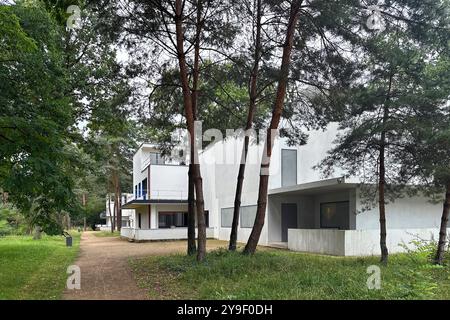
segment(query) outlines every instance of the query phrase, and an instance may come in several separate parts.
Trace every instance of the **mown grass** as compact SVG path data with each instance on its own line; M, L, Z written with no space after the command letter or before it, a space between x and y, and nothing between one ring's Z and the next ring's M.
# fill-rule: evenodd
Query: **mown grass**
M120 236L120 232L118 231L114 231L113 233L109 231L97 231L93 233L96 237L116 237Z
M66 247L64 236L48 236L44 235L41 240L33 240L31 236L12 236L0 237L0 299L29 299L33 300L38 299L47 300L60 299L65 287L68 275L66 273L67 267L73 263L79 251L79 246L80 234L76 232L71 232L73 239L73 247Z
M434 267L424 254L405 254L391 255L389 266L381 266L381 290L369 290L367 286L367 266L378 265L378 257L351 258L324 256L292 252L281 250L261 250L251 257L242 255L238 252L231 253L222 248L209 253L205 262L199 265L192 256L178 255L131 260L130 263L140 286L149 290L149 298L158 299L450 299L450 267Z

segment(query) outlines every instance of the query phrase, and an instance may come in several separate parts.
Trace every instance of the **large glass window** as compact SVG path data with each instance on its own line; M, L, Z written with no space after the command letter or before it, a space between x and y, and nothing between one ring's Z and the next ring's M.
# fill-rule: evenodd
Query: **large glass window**
M321 228L325 228L346 229L348 228L349 214L349 201L344 201L340 202L336 202L320 203L320 224Z
M240 211L240 227L243 228L251 228L253 227L256 215L257 207L256 205L252 206L241 206Z
M159 228L184 227L187 227L187 212L159 212L158 214Z
M221 211L221 226L224 227L230 227L232 226L233 214L233 208L222 208Z
M256 214L257 206L241 206L240 211L240 228L252 228L254 223ZM232 225L233 216L234 208L233 207L229 208L221 208L221 227L231 227Z

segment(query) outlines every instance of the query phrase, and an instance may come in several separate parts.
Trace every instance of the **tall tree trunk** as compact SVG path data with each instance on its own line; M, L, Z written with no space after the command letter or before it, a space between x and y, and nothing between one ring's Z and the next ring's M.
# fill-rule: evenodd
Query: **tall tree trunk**
M285 98L288 79L291 53L292 49L295 30L299 15L302 0L293 0L291 4L289 20L286 32L286 38L283 47L283 52L280 73L280 77L273 109L271 122L267 131L267 135L266 139L261 167L258 197L256 217L250 236L244 250L244 254L253 254L256 250L264 223L267 203L268 190L269 172L270 162L273 144L272 134L278 127L282 112Z
M114 226L113 213L111 209L111 194L108 194L108 206L110 218L111 224L111 231L113 234L114 230Z
M380 262L386 265L388 262L388 250L386 242L387 233L386 226L386 212L385 189L386 181L385 162L386 140L386 134L387 130L386 126L389 118L389 105L391 90L392 86L393 74L391 74L389 80L388 89L385 102L383 109L382 129L381 133L380 142L379 169L378 189L379 205L380 238L380 243L381 257Z
M380 262L383 264L387 264L388 260L388 251L386 243L386 239L387 233L386 229L385 198L385 148L383 142L380 147L379 168L379 181L378 185L379 199L379 211L380 233L380 240L381 258ZM383 131L382 136L382 140L385 135Z
M193 173L193 164L191 163L189 164L188 179L188 228L187 232L188 232L187 255L194 255L197 250L196 246L195 233L195 190ZM191 160L193 157L193 152L191 152Z
M197 119L198 88L199 72L200 50L200 38L202 26L202 1L198 0L197 3L196 29L196 33L194 41L194 55L193 78L193 84L191 93L192 105L192 110L194 121ZM188 189L188 246L187 251L188 255L192 255L196 253L195 230L195 204L194 206L195 198L194 171L192 160L189 166ZM190 158L191 160L195 158L195 151L191 146L190 152ZM191 141L191 145L192 147L192 139Z
M249 143L248 130L252 128L254 115L256 109L257 89L257 82L261 52L261 21L262 9L261 0L257 0L256 7L256 30L255 41L254 62L250 77L249 86L249 107L247 116L247 120L245 128L246 133L244 139L244 143L240 162L235 195L233 217L230 237L229 246L229 251L235 251L236 249L237 238L242 191L246 165Z
M194 134L195 120L192 106L192 98L189 86L188 74L184 49L184 34L182 25L183 17L182 13L183 5L183 0L176 0L175 5L175 16L176 38L178 62L179 62L180 76L183 94L183 99L186 119L188 130L190 137L191 148L194 148L194 157L190 160L193 165L193 173L195 189L197 216L198 239L197 258L198 261L203 261L206 254L206 231L204 211L204 203L201 172L199 163L198 165L198 151L195 145L195 138Z
M117 174L116 176L116 188L115 195L116 199L115 203L117 203L116 209L117 223L116 225L119 232L121 231L122 220L121 201L121 192L119 176Z
M86 208L86 195L84 192L82 195L82 203L84 208ZM83 220L83 231L86 231L86 217L84 217Z
M116 211L117 203L115 198L115 194L114 193L114 198L113 211L113 215L111 219L112 219L112 231L113 233L116 229Z
M435 263L438 264L442 265L444 256L446 240L447 240L447 227L449 218L450 200L450 182L448 182L446 188L446 192L444 201L443 206L443 210L441 219L441 223L439 236L439 240L436 254L435 259Z

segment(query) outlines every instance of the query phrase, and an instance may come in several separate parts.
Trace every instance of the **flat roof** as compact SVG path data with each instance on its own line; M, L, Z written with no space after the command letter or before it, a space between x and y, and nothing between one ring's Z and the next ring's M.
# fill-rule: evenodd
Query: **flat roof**
M338 177L340 178L335 178L294 185L269 190L268 195L277 195L300 194L313 194L318 192L339 190L350 189L355 187L359 184L355 183L349 183L345 182L345 177Z
M188 204L188 199L184 200L184 199L180 200L176 199L148 199L146 200L133 200L121 206L122 209L135 209L140 207L149 205L154 204L174 204L172 205L181 204Z

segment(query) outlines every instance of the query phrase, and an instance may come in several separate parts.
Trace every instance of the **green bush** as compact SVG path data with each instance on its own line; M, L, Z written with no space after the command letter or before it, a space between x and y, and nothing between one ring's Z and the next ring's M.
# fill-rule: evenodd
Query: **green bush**
M22 235L26 233L28 228L28 224L27 224L25 219L18 210L11 206L7 205L0 205L0 236L13 235Z

